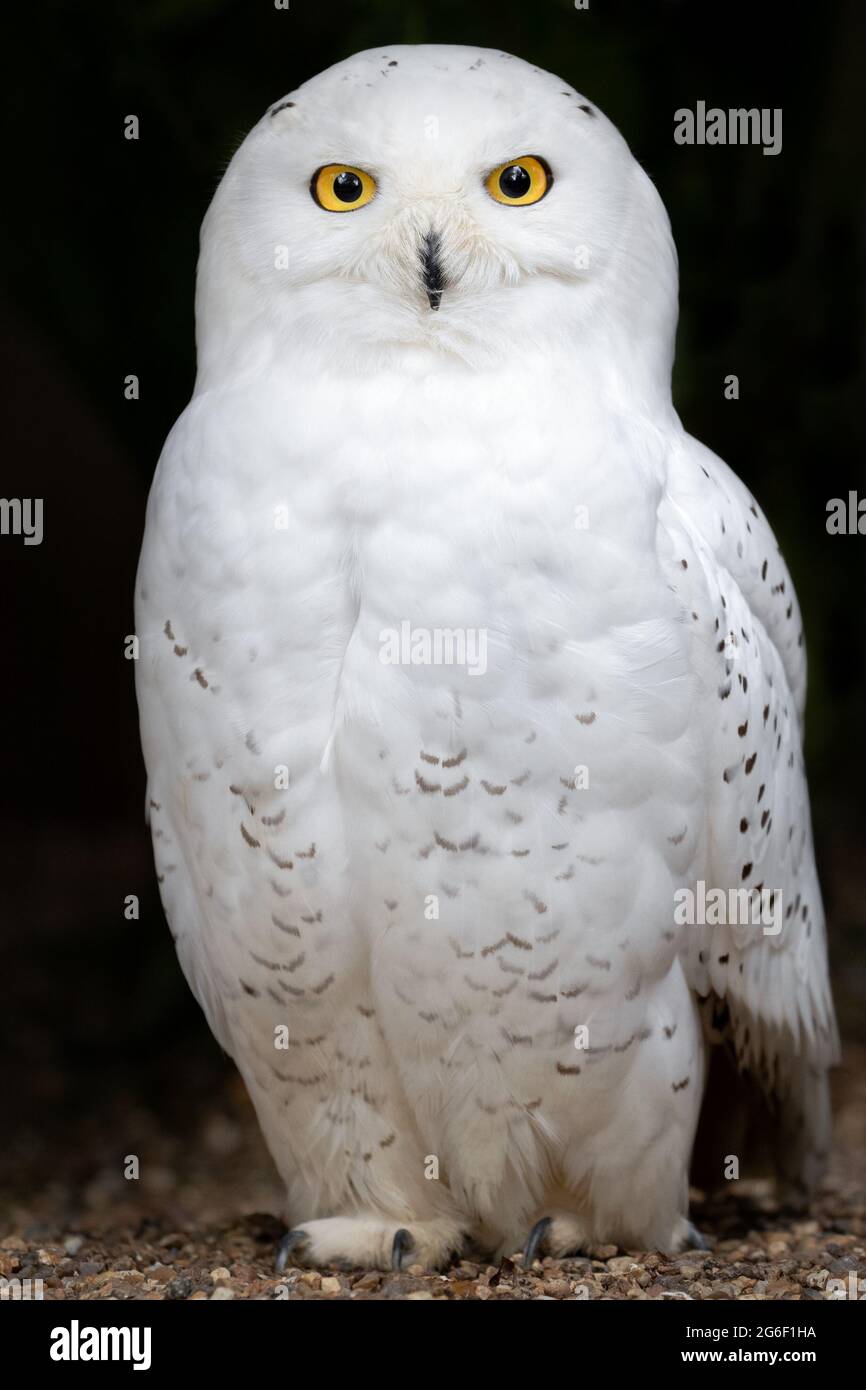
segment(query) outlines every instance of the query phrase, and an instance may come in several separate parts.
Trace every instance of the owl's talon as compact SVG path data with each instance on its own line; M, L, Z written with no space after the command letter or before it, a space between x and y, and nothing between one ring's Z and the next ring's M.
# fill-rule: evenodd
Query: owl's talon
M403 1257L414 1249L414 1242L410 1233L406 1228L399 1228L394 1235L391 1254L391 1269L399 1273L402 1269Z
M529 1270L537 1256L545 1238L551 1226L552 1222L550 1217L542 1217L535 1223L530 1232L523 1251L523 1264L524 1270Z
M285 1270L289 1256L292 1250L307 1240L306 1232L301 1229L294 1229L286 1232L280 1240L275 1257L275 1271L279 1274Z
M689 1246L692 1248L706 1251L710 1249L709 1242L690 1220L687 1224Z

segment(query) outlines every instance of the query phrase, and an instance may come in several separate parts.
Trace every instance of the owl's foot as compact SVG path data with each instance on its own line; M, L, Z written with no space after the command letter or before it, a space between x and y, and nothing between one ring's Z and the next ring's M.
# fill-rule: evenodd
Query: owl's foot
M398 1270L417 1264L426 1269L441 1268L464 1243L464 1231L451 1219L442 1217L403 1225L395 1221L388 1221L371 1215L318 1219L306 1222L287 1232L280 1242L276 1257L276 1269L279 1274L289 1265L304 1267L336 1266L342 1268Z
M689 1248L706 1251L710 1249L709 1242L691 1221L686 1218L682 1218L682 1226L675 1239L678 1243L676 1249L668 1253L679 1253L683 1250Z
M549 1217L543 1217L534 1224L526 1241L523 1251L523 1268L528 1271L542 1248L553 1220Z
M585 1253L595 1242L588 1239L586 1229L578 1218L568 1213L561 1213L550 1216L545 1216L536 1221L531 1229L523 1250L523 1269L529 1269L535 1260L548 1256L558 1258ZM677 1219L672 1238L664 1244L664 1253L673 1255L689 1248L707 1250L710 1246L705 1238L688 1218L682 1217Z
M523 1266L528 1270L535 1260L548 1256L562 1258L568 1255L581 1253L587 1248L588 1240L585 1224L577 1217L565 1211L541 1217L532 1226L523 1249Z

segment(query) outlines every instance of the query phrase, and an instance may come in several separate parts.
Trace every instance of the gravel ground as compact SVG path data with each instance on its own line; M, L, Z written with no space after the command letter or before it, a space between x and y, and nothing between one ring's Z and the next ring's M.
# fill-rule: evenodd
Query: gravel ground
M767 1184L741 1182L721 1201L707 1202L693 1193L693 1218L712 1246L676 1257L599 1247L589 1257L538 1261L525 1272L516 1255L496 1267L471 1257L434 1276L413 1267L399 1274L334 1270L273 1272L274 1247L283 1227L270 1212L280 1211L279 1190L240 1082L230 1073L185 1123L137 1097L113 1091L104 1102L76 1121L62 1141L31 1127L4 1153L0 1168L0 1276L42 1279L44 1299L184 1300L277 1299L456 1300L693 1299L800 1300L833 1297L833 1280L866 1279L866 1048L850 1049L835 1081L837 1122L834 1152L825 1185L807 1215L793 1216L777 1209ZM130 1154L140 1158L139 1180L124 1179L123 1168Z

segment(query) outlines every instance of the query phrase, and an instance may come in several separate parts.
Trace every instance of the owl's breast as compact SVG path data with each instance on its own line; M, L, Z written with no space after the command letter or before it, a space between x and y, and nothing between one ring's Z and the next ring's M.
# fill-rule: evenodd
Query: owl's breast
M588 414L577 428L542 409L532 423L501 401L481 415L453 410L443 435L398 429L355 517L352 568L357 615L343 660L331 751L334 776L350 813L355 883L365 883L373 939L386 943L399 989L409 998L437 997L450 1025L484 996L492 1018L522 1011L533 993L561 1009L566 999L634 990L640 974L664 976L676 951L672 887L689 869L703 837L693 682L681 610L657 555L658 442L635 425Z
M422 1038L433 1059L454 1030L471 1018L473 1044L493 1046L504 1035L564 1047L587 1011L615 1019L616 1047L641 1030L653 983L666 977L679 945L673 925L673 889L690 871L704 834L692 678L679 608L657 554L657 511L663 473L658 436L637 423L591 410L556 412L546 386L476 386L467 396L372 400L347 388L338 429L313 392L287 445L273 419L233 436L218 411L185 426L155 487L140 575L139 620L146 657L139 683L148 766L182 778L172 809L207 892L232 927L240 988L275 989L263 974L286 958L285 989L303 1010L336 1009L371 962L373 985L400 1037Z

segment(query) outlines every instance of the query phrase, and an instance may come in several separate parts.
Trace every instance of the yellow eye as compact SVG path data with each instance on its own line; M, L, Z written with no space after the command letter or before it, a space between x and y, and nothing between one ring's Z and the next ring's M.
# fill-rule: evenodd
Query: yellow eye
M337 164L331 164L322 167L314 174L310 185L313 198L320 207L331 212L347 212L363 206L371 201L376 191L376 181L367 173L354 167Z
M491 197L501 204L516 206L524 206L536 203L547 193L553 182L553 177L545 162L536 156L523 156L511 162L498 166L486 178L485 185Z

